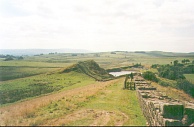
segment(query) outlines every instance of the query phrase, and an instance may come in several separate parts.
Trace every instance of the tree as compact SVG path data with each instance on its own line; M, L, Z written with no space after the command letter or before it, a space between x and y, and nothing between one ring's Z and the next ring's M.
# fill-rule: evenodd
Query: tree
M184 75L183 75L186 70L190 70L188 71L193 70L188 67L183 67L179 65L181 64L176 65L178 66L163 65L161 66L157 69L159 73L159 76L165 78L173 80L180 79L180 78L183 79L185 78Z
M182 63L185 64L186 60L184 59L183 58Z
M177 66L178 64L178 60L175 60L174 62L174 66Z
M186 64L190 62L190 61L191 60L187 59L185 60Z
M143 77L148 80L156 82L158 82L158 80L154 73L150 71L147 71L143 73Z
M17 60L21 60L25 59L21 56L17 58L19 59Z
M194 60L193 59L192 64L194 64Z
M8 57L3 61L7 61L14 60L12 57Z
M131 82L133 78L133 73L130 74Z
M127 87L127 81L129 77L129 75L127 73L126 76L124 83L124 89L128 88Z

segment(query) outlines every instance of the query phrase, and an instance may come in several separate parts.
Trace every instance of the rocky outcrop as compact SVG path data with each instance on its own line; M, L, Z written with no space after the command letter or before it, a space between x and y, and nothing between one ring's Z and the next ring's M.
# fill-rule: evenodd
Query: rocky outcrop
M190 102L184 102L177 100L171 98L158 91L157 90L157 89L153 87L148 83L141 77L135 77L136 89L141 107L144 115L146 117L148 125L153 126L189 126L193 124L194 124L194 103Z
M62 69L62 73L67 73L73 71L80 72L78 73L83 73L97 80L98 81L105 81L109 80L114 79L114 76L109 74L106 70L100 67L95 61L91 60L86 60L88 61L81 61L76 64L73 65L63 70Z

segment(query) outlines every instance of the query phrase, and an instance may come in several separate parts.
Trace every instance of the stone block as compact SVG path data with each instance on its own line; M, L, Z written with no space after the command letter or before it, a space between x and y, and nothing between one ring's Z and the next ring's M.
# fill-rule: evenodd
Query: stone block
M142 90L156 90L156 88L154 87L140 87L137 89Z
M163 125L166 126L182 126L182 122L180 120L170 119L164 119L163 122L164 122Z
M162 125L163 125L163 117L161 115L159 118L159 124Z
M149 95L145 93L143 93L142 96L144 98L150 98L150 95Z
M194 123L194 107L185 107L184 114L185 115L187 115L186 125L192 125L190 124Z
M183 118L184 107L183 104L173 103L163 103L165 104L161 104L160 109L162 114L164 118L176 119L180 119L179 120Z

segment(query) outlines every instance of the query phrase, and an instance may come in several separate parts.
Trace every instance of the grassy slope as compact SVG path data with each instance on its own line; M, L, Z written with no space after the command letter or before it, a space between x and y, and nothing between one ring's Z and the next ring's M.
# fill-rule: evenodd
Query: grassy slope
M31 113L38 108L46 105L51 101L55 100L60 99L67 93L73 89L79 89L88 85L95 82L92 78L88 77L85 75L80 73L72 72L71 73L67 73L62 76L63 78L67 78L69 80L67 81L81 80L83 80L82 81L73 85L67 86L69 87L65 87L60 91L62 92L56 92L42 96L41 96L34 98L30 98L27 100L25 100L9 104L4 105L0 107L0 113L1 113L0 117L0 121L2 121L0 125L7 125L5 124L12 125L16 125L17 122L29 117L30 115L31 117ZM58 77L57 75L53 75L53 76L57 76ZM18 80L20 80L19 78Z
M20 60L6 61L0 60L0 81L12 80L14 79L28 77L30 76L37 75L54 71L59 69L62 68L66 67L70 65L69 63L55 63L39 62L33 61L33 59L29 60L31 61L25 60Z
M161 91L165 94L172 98L181 100L194 101L194 99L189 95L182 90L176 89L177 82L174 80L170 80L165 78L159 77L156 78L161 79L159 80L163 81L169 85L170 86L162 86L157 83L153 82L152 81L152 86L156 87L157 89L157 90ZM158 73L157 69L155 69L151 68L150 70L149 68L149 71L153 71L152 72L157 74ZM185 74L186 78L192 78L193 75L191 74Z
M52 92L56 92L60 90L65 90L69 88L70 87L78 86L89 83L94 82L94 79L88 77L83 74L75 72L69 72L71 73L66 73L58 74L60 73L48 74L44 74L30 77L13 80L1 82L0 85L0 93L2 98L0 99L13 100L9 102L14 102L27 98L38 96ZM17 94L17 96L16 97L13 93L17 91L22 91ZM41 89L42 89L41 93L37 92ZM46 89L51 90L49 91L45 91ZM32 92L36 93L36 95L32 93ZM36 84L40 84L41 85L36 85ZM6 92L7 94L4 93ZM17 97L19 98L14 98Z
M60 68L48 67L24 67L8 66L0 66L0 73L1 71L0 81L12 80L13 79L22 78L31 76L45 73L51 72L56 70Z
M89 79L85 78L81 78L77 75L76 77L77 73L71 73L69 74L63 73L62 74L60 70L58 71L52 72L35 76L28 77L24 78L19 78L19 79L0 82L0 97L1 95L0 101L0 105L4 104L11 103L28 98L39 96L45 94L62 90L72 85L79 84ZM75 64L74 72L75 71L86 74L87 75L96 79L97 80L105 80L113 78L113 76L108 74L103 68L100 68L98 64L93 61L86 61L84 62L80 62L77 64ZM14 70L10 68L17 68L13 66L7 67L12 71L13 75L18 73L22 75L26 74L22 71L26 68L20 66L21 70ZM5 76L11 76L7 74L6 73L11 73L6 71L5 70ZM31 69L28 74L33 71L34 68L30 67ZM38 72L39 71L35 72L38 73Z
M73 65L63 70L62 72L67 72L74 71L78 72L83 73L99 81L100 79L100 81L103 80L109 80L114 78L113 76L109 74L94 61L92 60L89 60L85 61L81 61L76 64Z
M114 80L105 82L98 82L91 84L88 83L80 85L71 89L62 91L63 92L48 95L19 103L13 104L9 106L3 107L0 108L1 116L0 115L1 125L145 125L146 121L142 114L137 98L135 91L122 90L123 84L123 79Z
M153 82L150 84L158 89L156 90L163 92L164 94L165 95L166 95L172 98L184 101L189 101L194 102L194 98L193 98L186 93L182 90L179 90L175 88L169 86L167 87L162 86L157 83Z
M184 74L184 75L188 81L192 82L193 84L194 82L194 74Z
M120 114L123 113L127 115L128 117L123 123L123 125L134 125L138 126L142 125L146 125L146 123L145 119L142 114L138 101L136 94L136 91L133 91L123 90L123 80L125 79L123 79L118 82L113 84L109 87L103 90L95 96L93 100L87 104L85 108L90 108L94 109L103 110L111 112L115 112L117 115L116 116L111 118L107 125L112 125L112 126L116 125L117 119L119 122L121 116ZM80 122L79 121L75 121L75 123L71 123L70 125L72 124L76 124L76 122Z

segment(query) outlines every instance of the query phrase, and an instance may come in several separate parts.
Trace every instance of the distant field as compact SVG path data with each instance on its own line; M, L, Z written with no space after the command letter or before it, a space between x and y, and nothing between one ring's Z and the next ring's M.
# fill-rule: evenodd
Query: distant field
M69 87L73 87L79 85L83 85L89 82L93 82L95 80L93 79L88 77L84 74L73 72L69 73L64 73L60 74L58 73L51 74L53 73L44 74L36 76L28 77L14 80L8 81L0 82L0 99L1 105L4 104L11 103L28 98L29 98L42 95L43 94L47 94L53 92L55 92L61 90L68 89Z
M194 82L194 74L184 74L184 75L188 81L192 82L193 84Z
M31 76L45 73L57 70L61 68L65 68L69 66L78 62L78 61L93 60L97 62L102 68L107 69L115 68L119 67L128 66L133 64L140 63L143 65L149 66L153 64L170 64L172 61L177 60L181 61L181 60L186 58L190 59L190 61L194 60L194 57L190 56L183 56L183 54L163 53L159 52L153 53L154 52L148 53L144 53L124 52L101 52L97 53L69 53L51 54L47 54L36 56L25 56L23 60L2 61L4 60L0 58L0 81L12 80L13 79L22 78Z
M175 60L179 60L180 61L185 58L190 59L190 61L194 60L194 58L192 55L182 54L162 53L158 52L154 53L144 53L124 52L114 52L114 55L110 52L100 52L98 53L73 53L75 54L68 53L52 54L48 54L37 56L27 56L22 60L7 61L3 61L3 59L0 60L0 66L19 66L48 67L64 67L79 62L77 61L93 60L97 62L102 67L106 69L108 69L116 67L126 66L134 64L139 63L146 65L159 64L171 64L169 63Z
M0 66L0 81L12 80L13 79L22 78L36 75L46 73L57 70L58 69L60 68L51 67L53 68L43 67L30 67L14 66Z

